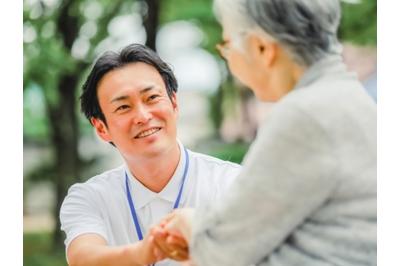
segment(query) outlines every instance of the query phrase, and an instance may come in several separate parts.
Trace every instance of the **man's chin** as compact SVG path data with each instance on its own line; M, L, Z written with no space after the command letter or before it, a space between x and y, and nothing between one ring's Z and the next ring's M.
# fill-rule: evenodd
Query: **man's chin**
M170 149L171 151L171 144L165 141L159 140L153 140L146 143L146 147L144 149L144 154L146 154L148 156L158 156L162 154L167 153Z

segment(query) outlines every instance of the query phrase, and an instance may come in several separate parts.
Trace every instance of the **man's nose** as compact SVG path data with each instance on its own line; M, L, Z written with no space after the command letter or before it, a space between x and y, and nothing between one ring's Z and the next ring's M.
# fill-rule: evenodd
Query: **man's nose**
M142 105L138 105L133 119L135 124L145 124L152 119L152 115L148 107Z

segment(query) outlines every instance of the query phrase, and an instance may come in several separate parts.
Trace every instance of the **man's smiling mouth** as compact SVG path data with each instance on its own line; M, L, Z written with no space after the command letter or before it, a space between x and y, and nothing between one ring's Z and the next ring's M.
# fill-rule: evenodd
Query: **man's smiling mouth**
M137 135L136 134L135 139L142 138L149 136L159 131L160 129L161 131L161 127L154 127L156 128L152 128L141 132Z

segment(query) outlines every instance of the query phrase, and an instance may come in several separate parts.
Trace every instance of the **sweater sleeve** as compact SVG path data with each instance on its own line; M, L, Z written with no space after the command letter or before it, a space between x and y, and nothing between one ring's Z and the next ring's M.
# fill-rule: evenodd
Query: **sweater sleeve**
M334 172L336 161L329 133L324 131L318 122L305 112L291 105L276 107L264 124L246 156L241 174L237 177L229 192L221 200L196 211L193 227L193 235L190 249L193 260L200 266L249 265L258 263L273 253L290 234L298 226L327 200L335 187L336 181L332 176Z

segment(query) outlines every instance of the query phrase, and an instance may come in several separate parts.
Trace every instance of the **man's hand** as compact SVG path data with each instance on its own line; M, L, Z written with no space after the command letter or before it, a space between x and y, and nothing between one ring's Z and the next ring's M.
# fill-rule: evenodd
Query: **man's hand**
M140 264L143 265L148 265L164 259L167 257L163 254L163 253L158 247L155 242L154 236L150 233L146 235L142 241L138 242L139 246L138 247L140 255Z

